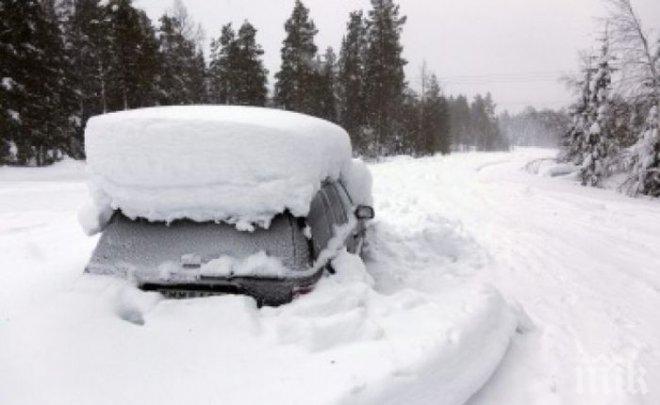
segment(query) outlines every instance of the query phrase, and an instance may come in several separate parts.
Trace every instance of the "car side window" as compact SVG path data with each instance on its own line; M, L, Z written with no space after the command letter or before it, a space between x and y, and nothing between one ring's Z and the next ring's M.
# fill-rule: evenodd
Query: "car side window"
M347 218L346 208L338 192L337 185L329 183L322 188L326 195L331 214L334 220L333 223L336 225L342 225L348 222L348 216Z
M330 219L326 201L326 198L323 190L319 190L311 202L310 209L307 219L307 223L310 227L312 232L312 242L314 250L313 255L315 259L321 251L327 246L328 242L332 236L332 223Z
M338 182L337 184L336 182L336 189L339 195L339 196L343 203L345 208L349 213L352 211L353 207L353 203L351 198L342 183Z

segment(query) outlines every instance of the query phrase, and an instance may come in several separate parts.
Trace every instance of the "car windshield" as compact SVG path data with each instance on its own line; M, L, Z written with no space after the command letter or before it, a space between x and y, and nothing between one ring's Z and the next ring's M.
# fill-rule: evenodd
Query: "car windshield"
M88 271L95 273L136 270L141 272L157 270L162 263L175 263L184 268L187 260L198 260L204 263L225 256L240 259L262 252L281 261L283 265L292 270L304 270L309 262L309 254L307 243L297 222L290 214L281 214L274 217L268 229L258 228L253 231L239 231L232 224L209 222L196 222L188 220L180 220L167 224L163 222L151 222L142 219L132 220L117 212L104 231L88 266Z

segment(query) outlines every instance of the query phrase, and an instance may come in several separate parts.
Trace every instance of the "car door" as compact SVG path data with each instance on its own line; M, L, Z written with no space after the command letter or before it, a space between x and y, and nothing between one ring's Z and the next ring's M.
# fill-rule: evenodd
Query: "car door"
M344 226L349 222L350 208L350 200L343 190L339 190L341 186L334 182L325 182L312 201L307 219L307 223L310 227L312 232L312 240L313 256L315 260L321 251L326 248L330 239L335 235L337 227ZM352 233L347 242L349 251L354 252L356 246Z
M343 226L347 224L351 215L353 215L353 204L348 194L341 183L329 183L325 189L326 195L331 206L335 221L335 226ZM363 221L358 220L345 241L345 245L350 253L358 253L362 244L362 240L366 229Z
M339 192L337 183L331 182L324 184L323 189L331 216L331 220L334 226L340 226L345 225L348 221L348 215L347 208L341 198Z

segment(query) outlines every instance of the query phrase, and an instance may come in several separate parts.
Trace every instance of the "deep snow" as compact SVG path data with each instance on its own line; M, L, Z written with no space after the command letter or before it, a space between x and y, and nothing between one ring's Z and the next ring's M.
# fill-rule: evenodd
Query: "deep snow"
M255 107L206 105L155 107L116 112L92 117L85 128L85 146L90 189L96 211L101 214L108 212L107 207L118 208L129 218L141 217L154 221L168 221L185 218L201 221L226 221L248 230L254 223L267 228L273 216L288 209L296 216L306 216L312 199L326 178L337 180L352 169L350 138L344 129L328 121L289 111ZM82 213L81 218L88 231L98 227L95 212L88 206Z
M657 200L631 199L611 191L582 188L568 178L537 176L524 169L533 160L550 157L554 151L523 149L513 153L463 154L414 160L403 157L373 165L376 220L371 230L366 269L357 257L344 253L334 260L338 275L322 279L316 290L286 306L258 310L251 298L230 296L177 301L159 299L154 293L143 293L116 279L80 274L97 239L85 237L76 223L76 210L87 198L82 165L68 161L47 169L0 168L0 400L2 404L35 403L319 403L493 404L660 403L660 254L660 204Z

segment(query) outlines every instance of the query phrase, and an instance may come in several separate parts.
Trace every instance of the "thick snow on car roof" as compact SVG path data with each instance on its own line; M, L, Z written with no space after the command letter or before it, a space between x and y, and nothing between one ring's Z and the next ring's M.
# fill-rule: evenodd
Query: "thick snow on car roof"
M266 226L274 215L288 209L296 216L306 216L313 196L325 178L337 179L351 167L351 149L349 137L341 127L324 120L293 112L255 107L223 106L173 106L132 110L101 115L90 119L85 130L86 150L91 192L97 208L108 207L119 209L128 217L140 217L155 221L168 221L183 218L199 221L218 220L248 226L255 223Z

